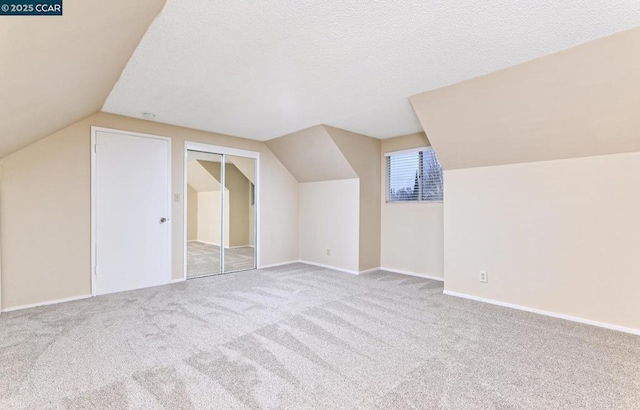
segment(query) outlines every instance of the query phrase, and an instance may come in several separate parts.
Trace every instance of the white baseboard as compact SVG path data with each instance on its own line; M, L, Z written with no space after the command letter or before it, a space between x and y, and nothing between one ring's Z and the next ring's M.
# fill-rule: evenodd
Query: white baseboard
M61 299L54 300L24 305L7 308L2 310L2 312L8 312L26 309L42 306L51 305L61 303L68 302L85 299L93 297L91 295L83 295Z
M186 278L182 277L182 278L172 279L167 283L169 284L176 283L186 281Z
M199 242L205 244L212 245L220 247L220 244L218 243L210 242L197 239L198 240L189 240L186 242ZM224 249L229 249L242 248L249 247L254 248L254 246L252 245L241 245L239 246L225 246Z
M313 262L302 260L297 261L297 262L306 264L325 268L334 270L351 274L356 275L358 275L360 272L352 270L349 270L329 265Z
M362 271L359 272L336 267L329 265L313 262L301 260L295 260L291 261L262 266L257 269L264 269L268 268L275 267L297 263L302 263L334 270L351 274L356 275L367 273L382 269L378 267Z
M395 269L383 267L380 268L380 270L386 271L399 274L418 277L428 279L444 282L444 278L442 277L435 276L418 273L406 271Z
M485 298L452 291L444 290L445 295L468 299L495 305L519 310L528 312L566 320L594 326L636 335L640 335L640 329L635 329L622 326L605 323L558 313L532 308L524 306Z
M292 261L284 262L266 265L262 265L257 268L258 269L263 269L275 267L296 263L300 262L298 260L294 260Z
M200 240L199 239L192 241L187 241L190 242L200 242L200 243L212 245L220 247L220 245L221 244L207 241ZM225 249L227 249L226 246Z

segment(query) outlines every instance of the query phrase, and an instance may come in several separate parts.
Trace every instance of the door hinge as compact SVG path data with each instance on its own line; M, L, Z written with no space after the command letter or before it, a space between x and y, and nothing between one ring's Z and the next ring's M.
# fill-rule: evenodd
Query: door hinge
M94 153L97 153L97 144L94 144Z

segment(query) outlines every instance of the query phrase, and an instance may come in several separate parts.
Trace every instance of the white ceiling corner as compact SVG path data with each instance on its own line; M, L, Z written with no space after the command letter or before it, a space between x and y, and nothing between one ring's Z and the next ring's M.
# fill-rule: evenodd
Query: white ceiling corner
M318 124L324 124L379 138L408 134L422 130L407 98L413 95L485 74L640 25L640 3L636 0L607 1L587 0L514 2L506 0L475 1L415 0L375 2L356 0L302 2L275 0L255 2L196 0L168 0L163 10L148 30L104 104L103 111L140 118L142 112L153 112L160 122L260 140L267 140Z

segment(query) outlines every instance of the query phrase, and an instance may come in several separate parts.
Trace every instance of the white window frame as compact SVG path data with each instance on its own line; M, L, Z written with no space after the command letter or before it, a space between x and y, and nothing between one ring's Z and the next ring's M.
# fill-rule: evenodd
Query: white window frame
M444 199L434 200L428 200L422 199L422 185L423 173L421 169L423 166L422 161L419 162L419 170L418 174L419 182L419 192L417 200L389 200L390 188L390 178L389 163L387 158L395 155L418 152L430 151L434 151L431 146L420 147L402 150L386 152L384 153L385 163L385 172L384 176L385 180L385 203L390 204L427 203L442 203Z

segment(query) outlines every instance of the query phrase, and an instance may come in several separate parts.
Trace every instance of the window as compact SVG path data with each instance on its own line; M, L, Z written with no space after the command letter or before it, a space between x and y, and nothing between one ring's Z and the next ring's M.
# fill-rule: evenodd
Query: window
M439 162L433 150L429 148L424 148L419 150L403 151L384 154L386 158L386 202L405 201L443 201L443 173Z

